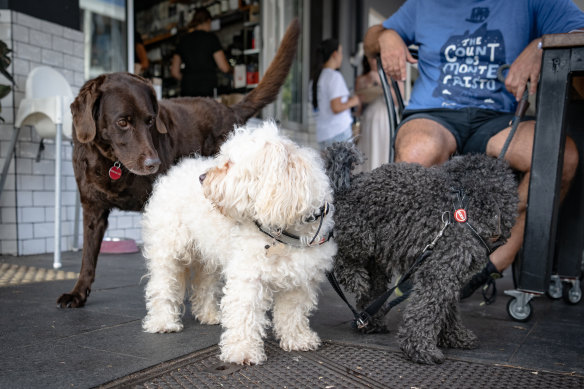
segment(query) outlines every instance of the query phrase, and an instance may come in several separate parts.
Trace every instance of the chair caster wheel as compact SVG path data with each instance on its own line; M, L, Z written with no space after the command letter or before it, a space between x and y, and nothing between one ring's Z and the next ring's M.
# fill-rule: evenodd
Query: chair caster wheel
M520 322L526 322L530 320L533 314L533 308L531 304L531 299L539 295L537 294L531 293L518 290L509 290L504 292L506 294L511 297L507 304L507 311L510 317L514 320Z
M578 304L582 298L582 291L580 287L580 283L578 279L569 282L563 282L563 291L562 296L565 303L572 305Z
M557 275L552 275L551 277L549 286L547 291L546 294L549 298L554 299L558 299L562 298L563 294L563 287L562 282L559 276Z
M510 317L514 320L520 322L526 322L530 320L533 314L533 310L531 302L526 302L528 304L522 305L517 298L511 298L507 304L507 311Z

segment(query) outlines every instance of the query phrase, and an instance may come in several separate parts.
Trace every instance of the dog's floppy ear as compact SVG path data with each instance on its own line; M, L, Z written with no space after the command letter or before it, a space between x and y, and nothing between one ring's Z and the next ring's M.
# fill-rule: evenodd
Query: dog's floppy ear
M78 140L82 143L87 143L93 140L96 134L96 126L95 119L93 114L94 110L94 105L101 95L99 89L105 79L105 74L85 83L78 95L70 106L72 114L75 133Z
M258 186L262 188L255 198L255 212L258 219L262 224L283 228L297 223L310 207L309 193L312 185L311 180L312 173L308 161L295 149L296 145L285 145L267 142L263 150L263 154L260 162L262 174L259 178L260 182ZM271 166L266 170L265 166Z
M156 113L157 113L156 118L156 129L159 133L166 134L168 131L164 121L162 118L163 113L162 108L158 102L156 93L150 81L145 81L143 78L142 80L148 84L150 91L149 90L152 105Z
M161 117L161 113L159 108L159 110L156 119L156 128L159 133L163 133L164 134L168 132L165 124Z

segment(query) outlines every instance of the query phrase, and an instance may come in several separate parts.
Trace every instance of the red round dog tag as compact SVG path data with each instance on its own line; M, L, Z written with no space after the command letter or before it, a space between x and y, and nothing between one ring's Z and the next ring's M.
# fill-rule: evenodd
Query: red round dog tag
M457 209L454 214L455 220L461 223L462 223L466 222L467 218L467 215L465 209Z
M121 165L119 162L115 162L113 166L109 169L109 176L112 180L116 180L120 179L122 174Z

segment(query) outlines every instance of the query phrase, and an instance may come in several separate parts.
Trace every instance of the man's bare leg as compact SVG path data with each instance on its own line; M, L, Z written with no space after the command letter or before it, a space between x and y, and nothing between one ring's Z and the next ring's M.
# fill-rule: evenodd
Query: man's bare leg
M535 121L528 121L520 124L507 151L505 158L513 169L524 173L519 184L518 191L519 197L518 216L515 224L511 231L511 235L506 244L497 249L489 258L500 273L507 268L514 260L523 242L528 191L532 154ZM560 201L564 198L577 169L578 161L578 153L575 144L571 138L567 138L564 154L564 161L561 180ZM487 155L498 157L511 129L507 128L491 138L487 145Z
M457 145L454 136L446 128L434 121L427 119L412 119L401 126L396 138L395 146L396 162L404 162L417 163L427 167L445 162L456 150Z

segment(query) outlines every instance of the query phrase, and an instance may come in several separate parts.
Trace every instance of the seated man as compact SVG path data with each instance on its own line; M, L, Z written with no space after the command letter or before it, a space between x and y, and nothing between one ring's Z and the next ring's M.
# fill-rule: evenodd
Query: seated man
M364 45L366 55L373 56L380 53L384 70L394 80L405 80L407 62L418 63L419 77L415 83L410 101L399 127L394 144L396 161L414 162L427 166L443 163L455 153L485 153L495 157L499 155L510 131L510 124L517 104L527 87L531 95L536 92L541 65L541 35L568 32L584 27L584 15L571 0L522 0L510 1L486 0L472 3L456 1L407 0L396 13L380 25L371 27L366 34ZM520 123L505 155L510 166L523 174L519 186L519 213L509 241L492 253L485 269L474 276L461 292L461 298L469 297L475 290L496 278L512 263L522 245L533 142L535 121L528 118ZM572 139L568 138L566 142L561 183L561 197L565 195L577 168L578 152ZM498 68L505 64L511 64L504 84L497 79ZM411 44L419 45L418 60L412 58L407 47Z

